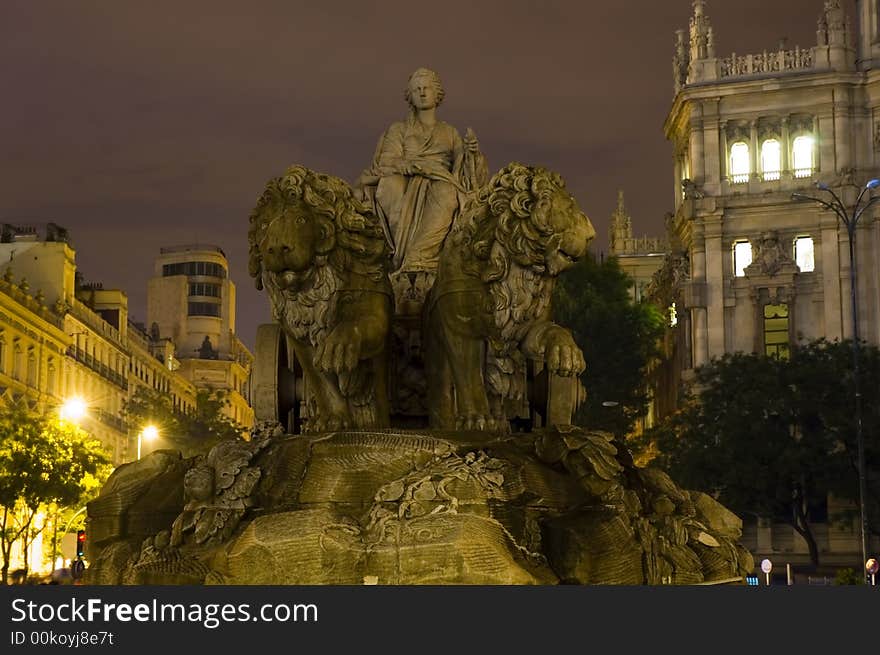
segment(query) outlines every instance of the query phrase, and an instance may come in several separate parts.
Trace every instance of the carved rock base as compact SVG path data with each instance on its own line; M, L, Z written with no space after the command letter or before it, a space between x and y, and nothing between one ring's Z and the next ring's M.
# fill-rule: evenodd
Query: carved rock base
M160 452L116 470L98 500L89 505L89 523L106 527L89 542L86 582L101 584L611 584L693 583L728 580L752 571L752 556L736 543L741 535L741 521L706 495L680 490L662 471L635 468L628 450L606 434L569 427L515 435L378 432L342 432L316 436L273 436L246 451L227 449L236 459L208 456L219 475L214 497L184 502L184 472L206 464ZM184 529L207 518L225 524L215 532ZM238 488L251 489L245 499L229 494ZM180 516L176 538L168 517ZM144 516L145 499L152 503L153 518Z

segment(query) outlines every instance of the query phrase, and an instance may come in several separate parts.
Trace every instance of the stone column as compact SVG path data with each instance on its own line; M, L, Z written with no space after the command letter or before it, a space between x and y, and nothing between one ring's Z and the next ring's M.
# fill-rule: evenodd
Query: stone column
M701 185L705 182L705 167L703 129L703 122L701 117L691 118L690 125L690 165L691 169L690 174L691 179Z
M721 216L713 216L705 219L705 254L708 354L709 358L723 355L725 349L725 328L723 295L724 289L722 239L722 221Z
M721 178L722 172L720 159L718 155L721 143L720 139L717 106L717 100L711 110L711 114L707 119L704 114L702 135L704 150L704 166L703 189L707 195L718 195L720 191Z
M693 363L694 369L709 362L708 321L707 308L703 307L692 308L692 342ZM692 279L696 282L706 282L706 260L705 245L701 237L694 245L691 255L691 267Z
M823 218L821 232L821 252L823 291L825 335L829 340L839 339L843 338L843 328L841 312L842 293L842 282L841 277L845 272L841 269L840 256L840 242L836 216L832 215Z
M729 174L729 147L727 135L727 127L728 123L726 120L720 122L720 163L720 175L728 184L730 183Z
M792 145L790 137L790 118L786 116L781 119L781 164L782 174L786 180L793 177L794 173L791 169L791 153Z
M835 144L837 172L844 171L852 166L851 147L850 110L846 90L838 88L832 90L833 97L834 125L834 140Z
M828 172L833 174L837 170L836 153L836 148L834 142L834 121L833 114L824 114L820 117L815 117L814 122L814 133L816 152L816 166L817 172Z
M756 180L758 173L758 145L757 122L755 119L750 122L750 171L749 180Z

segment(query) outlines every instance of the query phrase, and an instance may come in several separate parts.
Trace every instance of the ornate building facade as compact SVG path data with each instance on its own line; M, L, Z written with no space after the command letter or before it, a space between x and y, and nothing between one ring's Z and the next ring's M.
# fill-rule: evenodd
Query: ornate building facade
M673 146L675 167L675 210L669 224L670 253L649 289L656 302L675 308L678 320L666 340L666 360L656 371L656 410L660 416L676 408L682 383L687 383L694 369L723 354L739 351L785 355L792 345L818 338L843 339L852 336L847 233L835 214L815 204L794 201L792 193L815 194L817 181L829 186L851 207L866 182L880 175L880 40L878 36L878 0L860 2L857 30L852 30L838 0L815 2L819 15L816 44L805 47L778 48L755 54L721 56L715 51L714 34L703 0L695 0L688 30L678 30L673 64L675 96L663 129ZM871 210L863 216L856 237L860 333L869 343L880 344L880 222ZM833 551L856 546L831 530L823 546ZM773 551L771 532L758 532L754 537L757 551Z
M197 386L180 362L176 342L129 320L127 295L121 290L105 289L99 284L84 284L76 271L75 254L64 229L51 223L39 228L3 224L0 240L0 261L4 262L0 284L0 404L25 400L33 407L55 410L74 397L82 400L86 408L83 427L102 442L115 465L136 459L138 434L143 426L128 425L123 414L124 403L133 397L139 387L147 387L168 394L176 411L185 412L195 408ZM246 382L237 385L228 414L247 428L253 421L246 395L250 353L239 343L245 357L238 373ZM225 373L232 365L221 363ZM224 388L222 379L216 387Z

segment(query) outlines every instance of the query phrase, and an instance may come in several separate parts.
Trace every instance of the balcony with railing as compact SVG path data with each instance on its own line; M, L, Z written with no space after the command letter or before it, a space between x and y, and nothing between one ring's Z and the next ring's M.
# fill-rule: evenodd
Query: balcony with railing
M97 420L109 427L123 433L127 432L128 427L124 419L118 416L101 409L98 409L93 412Z
M68 356L81 363L107 380L124 390L128 391L128 383L125 377L99 361L93 356L82 349L72 345L68 348L67 353Z

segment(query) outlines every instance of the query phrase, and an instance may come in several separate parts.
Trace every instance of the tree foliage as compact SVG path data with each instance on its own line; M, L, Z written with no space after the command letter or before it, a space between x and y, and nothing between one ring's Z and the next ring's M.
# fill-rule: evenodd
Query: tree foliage
M126 401L123 411L133 429L137 431L148 425L153 425L158 428L162 447L180 450L186 456L204 453L223 439L240 437L243 431L242 427L222 412L230 404L226 392L222 390L197 390L194 411L183 411L175 408L171 394L140 386L130 400Z
M658 351L658 343L663 331L664 317L652 304L633 302L628 291L634 282L620 267L617 259L612 257L599 261L589 252L578 264L560 277L555 288L553 301L555 321L571 330L576 341L584 352L587 368L581 379L587 392L586 402L580 407L575 420L580 425L607 430L622 436L632 431L637 419L646 414L649 396L645 380L646 367Z
M681 410L644 436L658 449L660 464L687 487L709 491L735 512L773 518L789 523L806 540L813 563L818 565L818 551L812 527L812 512L823 504L829 493L857 502L858 484L855 395L852 343L821 340L793 348L789 360L752 354L728 354L697 370L694 388ZM862 419L869 486L869 524L878 529L880 495L880 350L862 345L861 356Z
M25 552L28 545L44 526L34 526L34 520L40 507L52 504L69 508L80 503L84 495L98 487L109 471L109 461L100 443L71 423L60 421L54 414L34 412L22 404L0 409L0 506L2 510L2 523L0 527L0 550L3 558L2 581L6 584L12 546L18 540L22 540Z

